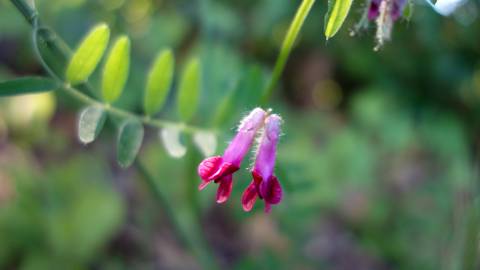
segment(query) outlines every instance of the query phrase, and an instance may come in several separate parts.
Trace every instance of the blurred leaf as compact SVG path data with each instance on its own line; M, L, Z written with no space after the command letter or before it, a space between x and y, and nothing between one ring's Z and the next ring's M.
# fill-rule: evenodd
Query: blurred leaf
M128 77L129 68L130 60L130 39L126 36L120 36L114 44L110 52L108 57L103 71L102 86L102 91L104 100L108 103L112 103L117 100L120 96L122 92Z
M181 132L179 128L175 127L167 127L163 129L162 129L160 133L160 137L169 155L174 158L179 158L183 157L186 153L187 150L185 146L180 142L180 138Z
M200 63L198 59L194 58L189 61L186 66L184 70L182 75L178 92L178 108L180 116L183 121L188 122L193 116L197 112L199 98L201 73L200 68Z
M104 53L108 43L110 35L110 31L108 25L102 23L93 28L87 35L73 55L68 65L66 73L66 80L72 84L77 84L86 81L93 72L98 64Z
M51 91L58 88L58 84L53 80L48 78L40 77L24 77L8 81L0 82L0 97L35 93Z
M218 127L223 125L229 121L231 117L234 105L233 103L234 97L234 91L231 91L227 96L223 98L217 106L216 110L214 114L213 121L214 126Z
M101 131L105 122L106 118L106 114L103 108L96 106L89 106L82 111L79 117L78 130L78 134L79 138L82 143L87 144L93 142L97 137Z
M136 157L140 149L143 139L144 133L144 129L142 124L136 120L127 120L122 126L120 130L118 139L117 144L117 160L120 166L124 168L128 167L132 164Z
M157 57L150 71L148 76L144 99L144 110L147 115L152 115L156 113L161 109L164 104L169 91L171 86L174 71L174 67L175 63L173 54L171 50L163 50Z
M215 134L216 133L205 131L201 131L194 133L194 134L193 138L194 142L204 155L205 156L210 156L214 154L216 150L217 144L217 138Z
M350 10L353 0L329 0L328 5L328 10L327 14L325 18L325 35L327 40L335 35L339 30L343 24Z

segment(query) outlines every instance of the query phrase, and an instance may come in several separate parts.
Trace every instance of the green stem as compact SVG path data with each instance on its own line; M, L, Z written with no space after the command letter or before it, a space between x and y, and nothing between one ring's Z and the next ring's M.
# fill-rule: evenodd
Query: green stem
M271 79L262 97L261 101L262 105L266 105L271 97L273 93L282 74L289 56L291 52L296 40L307 17L312 7L316 0L304 0L299 7L286 35L282 45L281 50L276 62Z
M34 20L37 18L38 14L35 9L23 0L11 0L12 3L20 12L31 25L33 25Z

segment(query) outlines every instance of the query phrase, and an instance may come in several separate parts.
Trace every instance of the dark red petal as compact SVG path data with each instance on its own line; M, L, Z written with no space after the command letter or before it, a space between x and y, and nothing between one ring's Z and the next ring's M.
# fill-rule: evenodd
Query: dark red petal
M219 182L219 186L217 191L216 200L217 198L217 203L223 203L227 201L231 193L233 184L232 177L232 175L230 174L221 179Z
M252 181L243 193L241 203L242 201L243 210L247 212L251 211L254 205L258 194L255 182L253 181Z
M260 192L260 184L262 183L263 179L261 175L255 170L252 170L252 174L253 180L255 184L258 195L260 199L263 199L263 197L261 193Z
M228 162L222 162L217 171L209 177L208 180L220 180L228 175L230 175L239 170L239 167L236 166Z
M260 186L260 193L263 197L265 201L271 204L277 204L281 202L283 193L282 189L278 180L277 177L272 175L267 181L263 181Z
M252 176L254 181L257 185L261 185L260 184L262 181L262 177L256 170L252 170Z
M213 156L215 157L210 157L205 159L199 164L198 169L198 173L201 178L205 181L212 181L211 176L215 174L219 169L223 162L223 161L222 157L218 156Z

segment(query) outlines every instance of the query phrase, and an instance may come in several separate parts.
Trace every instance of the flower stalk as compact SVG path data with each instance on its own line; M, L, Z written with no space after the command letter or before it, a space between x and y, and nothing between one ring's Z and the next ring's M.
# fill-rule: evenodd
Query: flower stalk
M283 42L280 52L277 58L271 78L265 90L261 99L261 104L266 105L271 97L283 72L287 61L300 32L304 23L310 12L315 0L303 0L297 11L295 16L289 27L288 31Z

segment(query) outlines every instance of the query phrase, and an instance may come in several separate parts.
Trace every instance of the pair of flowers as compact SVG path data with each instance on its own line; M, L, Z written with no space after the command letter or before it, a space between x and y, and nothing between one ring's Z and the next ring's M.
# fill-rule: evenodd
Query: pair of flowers
M271 211L271 205L280 203L283 194L281 186L277 178L273 173L276 159L276 150L281 130L281 125L282 121L279 115L269 113L260 108L255 108L241 121L236 135L227 148L222 156L216 156L207 158L200 163L198 167L198 173L202 180L199 189L202 190L212 181L219 184L216 197L217 203L223 203L227 201L231 193L233 185L233 173L239 170L241 165L242 161L252 146L257 134L260 134L256 151L254 167L251 172L253 179L244 192L242 198L242 206L245 211L250 211L253 207L257 198L263 199L265 203L265 212Z

